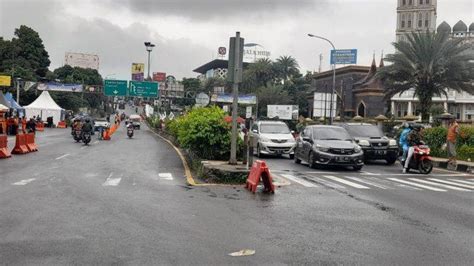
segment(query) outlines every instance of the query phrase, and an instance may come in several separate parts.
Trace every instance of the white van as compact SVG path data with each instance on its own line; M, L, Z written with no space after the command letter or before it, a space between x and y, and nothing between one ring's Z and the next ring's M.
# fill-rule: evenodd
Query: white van
M253 137L254 145L254 152L259 158L263 155L279 155L288 154L291 160L294 158L294 150L296 143L291 131L285 123L280 121L257 121L252 127L251 133Z

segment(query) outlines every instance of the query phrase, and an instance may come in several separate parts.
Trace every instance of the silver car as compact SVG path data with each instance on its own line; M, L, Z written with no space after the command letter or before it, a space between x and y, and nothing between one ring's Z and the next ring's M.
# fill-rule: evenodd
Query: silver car
M251 134L253 137L254 152L259 158L263 155L279 155L288 154L291 160L294 158L294 150L296 143L291 131L285 123L280 121L257 121L252 127Z

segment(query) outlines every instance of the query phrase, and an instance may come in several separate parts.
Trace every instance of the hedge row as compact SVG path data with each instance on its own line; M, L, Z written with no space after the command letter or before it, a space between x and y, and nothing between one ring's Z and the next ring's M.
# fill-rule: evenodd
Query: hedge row
M423 133L425 142L430 146L432 155L438 157L447 157L447 152L444 150L442 150L442 145L446 143L447 133L447 128L442 127L426 128ZM463 160L474 159L474 127L470 126L460 126L460 134L458 135L456 149L458 154L458 159Z

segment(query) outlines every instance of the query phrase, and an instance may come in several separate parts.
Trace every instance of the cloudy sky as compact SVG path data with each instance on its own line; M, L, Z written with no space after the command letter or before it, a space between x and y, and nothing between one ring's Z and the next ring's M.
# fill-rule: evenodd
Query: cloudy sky
M0 35L10 40L16 27L25 24L39 32L50 55L52 69L63 65L65 51L98 54L101 62L100 71L102 75L122 79L130 79L130 66L132 62L146 62L146 54L143 42L150 41L158 45L152 53L152 71L162 71L179 77L196 77L193 69L217 57L217 47L228 46L229 37L240 31L246 42L259 43L272 53L273 59L282 55L291 55L297 59L303 71L317 69L319 62L318 54L323 53L323 69L329 69L328 57L330 46L323 41L307 37L307 33L322 35L332 40L337 48L358 48L358 64L369 65L374 51L378 61L382 50L386 53L393 51L390 44L395 40L396 0L126 0L0 0ZM474 0L438 0L438 25L445 19L451 26L461 19L468 25L474 21Z

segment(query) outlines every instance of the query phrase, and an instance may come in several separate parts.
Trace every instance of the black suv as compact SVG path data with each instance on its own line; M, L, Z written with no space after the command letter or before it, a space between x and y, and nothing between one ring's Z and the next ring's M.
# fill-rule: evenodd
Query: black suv
M348 123L342 125L356 141L361 148L363 149L364 153L364 160L385 160L390 166L396 162L399 150L399 148L396 139L391 139L385 136L381 130L375 125L366 123Z
M316 125L306 127L300 137L297 138L294 157L295 163L300 163L302 160L308 162L310 167L314 168L317 166L331 165L340 166L346 166L353 167L354 170L360 170L363 166L363 153L360 146L358 145L344 128L337 126L327 126Z

